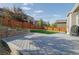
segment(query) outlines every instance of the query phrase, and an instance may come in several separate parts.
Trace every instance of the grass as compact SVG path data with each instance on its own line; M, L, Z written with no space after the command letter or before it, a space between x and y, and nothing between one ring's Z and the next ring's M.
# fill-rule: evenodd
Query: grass
M49 34L53 34L57 33L57 32L45 30L30 30L31 32L38 33Z

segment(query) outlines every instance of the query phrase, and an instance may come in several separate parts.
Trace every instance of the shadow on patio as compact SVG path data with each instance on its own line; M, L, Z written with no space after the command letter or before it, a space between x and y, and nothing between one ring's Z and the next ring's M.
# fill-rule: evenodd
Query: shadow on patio
M79 54L78 50L79 52L79 44L73 41L59 38L60 37L53 37L43 36L39 36L41 37L36 37L29 39L26 40L31 40L32 41L31 45L32 44L37 47L39 47L39 49L35 50L25 50L27 49L23 50L20 50L20 53L23 54L31 55L29 54L34 55L71 55L71 54L75 55ZM29 46L30 48L30 43Z

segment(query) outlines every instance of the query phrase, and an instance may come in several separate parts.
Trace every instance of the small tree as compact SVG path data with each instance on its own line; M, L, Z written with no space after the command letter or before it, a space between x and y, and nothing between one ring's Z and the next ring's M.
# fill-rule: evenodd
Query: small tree
M38 21L38 26L42 27L43 25L43 21L44 20L40 19Z
M71 35L79 35L79 26L75 25L74 24L71 28Z
M2 14L3 18L5 18L3 17L11 19L12 17L13 12L6 8L3 8L3 16Z
M50 26L50 23L48 21L47 26Z
M13 12L7 8L2 8L1 19L1 21L5 18L6 19L11 20L12 18L12 16ZM10 23L9 26L11 27ZM1 22L1 23L2 23L3 22Z
M51 25L54 27L57 27L57 24L56 23Z
M19 20L20 22L23 18L24 13L23 13L22 9L18 8L15 8L14 6L14 11L13 18Z

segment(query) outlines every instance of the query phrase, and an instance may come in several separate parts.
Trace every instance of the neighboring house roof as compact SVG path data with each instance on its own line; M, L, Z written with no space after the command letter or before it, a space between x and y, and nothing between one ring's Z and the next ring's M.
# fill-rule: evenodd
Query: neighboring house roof
M66 23L68 21L66 20L56 20L55 24L56 23Z

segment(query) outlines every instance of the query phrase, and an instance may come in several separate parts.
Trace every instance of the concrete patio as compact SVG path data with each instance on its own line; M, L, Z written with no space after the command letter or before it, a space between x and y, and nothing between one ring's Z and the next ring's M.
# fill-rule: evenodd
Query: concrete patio
M16 54L31 55L75 55L79 54L79 37L70 36L66 34L62 33L52 34L44 34L34 33L30 35L25 35L27 34L18 36L5 38L2 40L5 41L8 45L10 48L12 52L12 54Z

